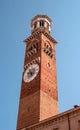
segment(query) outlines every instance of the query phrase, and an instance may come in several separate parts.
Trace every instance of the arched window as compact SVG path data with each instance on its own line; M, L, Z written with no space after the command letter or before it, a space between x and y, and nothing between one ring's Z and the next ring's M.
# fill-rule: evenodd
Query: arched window
M37 22L35 22L34 24L34 28L35 30L37 26Z
M44 21L40 21L40 27L44 27Z
M53 52L52 48L49 43L44 43L44 52L51 58L53 58Z
M47 22L47 29L49 29L49 24Z

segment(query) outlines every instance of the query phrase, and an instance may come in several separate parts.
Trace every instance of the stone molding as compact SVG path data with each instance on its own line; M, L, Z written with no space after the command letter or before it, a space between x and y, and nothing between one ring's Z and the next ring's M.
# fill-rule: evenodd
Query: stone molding
M25 43L27 43L31 41L33 39L42 34L43 34L51 41L56 44L57 44L57 41L53 38L52 37L52 36L47 33L47 32L43 30L39 30L37 31L31 35L31 36L24 40Z

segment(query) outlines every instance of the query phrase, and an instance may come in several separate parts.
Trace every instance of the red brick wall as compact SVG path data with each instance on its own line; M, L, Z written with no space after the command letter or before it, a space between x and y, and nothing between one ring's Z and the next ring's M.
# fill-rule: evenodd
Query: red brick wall
M40 103L40 95L39 97L40 93L38 90L37 92L36 92L33 94L25 97L20 100L19 112L18 117L18 124L17 129L23 128L33 124L38 123L39 119L39 115L40 111L39 113Z
M51 58L45 54L43 50L44 48L44 42L49 41L50 44L53 48L54 56L55 55L54 44L46 37L42 34L39 34L39 35L33 38L29 41L27 46L25 55L24 66L29 63L33 60L37 58L38 57L42 58L41 59L40 63L38 63L40 67L39 73L38 74L35 78L35 79L28 83L25 83L22 76L22 84L21 91L20 102L19 109L17 130L18 129L26 127L39 122L40 121L52 116L58 113L58 99L57 88L56 71L56 61L55 56L53 57L55 58ZM28 49L35 41L38 41L39 49L37 54L35 54L29 58L27 56ZM48 66L47 68L48 61L50 64L50 69ZM24 70L23 74L24 76L25 68Z
M41 119L39 120L42 120L48 118L57 114L58 114L58 98L57 85L56 70L56 65L55 50L55 45L43 35L42 34L41 54L41 74L40 89L41 90L40 93L41 91L40 100L41 98L40 103L40 110L41 114L40 112L41 116L40 114ZM49 42L53 49L54 56L55 57L51 58L43 52L44 44L45 42ZM49 68L47 64L48 64L49 62L50 66Z

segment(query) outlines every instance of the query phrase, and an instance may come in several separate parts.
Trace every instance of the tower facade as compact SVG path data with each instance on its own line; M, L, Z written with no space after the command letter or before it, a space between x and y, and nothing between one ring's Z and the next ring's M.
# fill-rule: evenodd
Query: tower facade
M52 22L50 18L48 16L44 15L36 15L31 21L31 36L24 40L24 41L26 44L26 49L24 63L24 69L22 77L22 82L20 98L19 108L17 126L17 130L20 130L27 127L37 123L43 120L58 114L58 96L57 87L56 68L56 62L55 49L56 41L51 35L51 28Z

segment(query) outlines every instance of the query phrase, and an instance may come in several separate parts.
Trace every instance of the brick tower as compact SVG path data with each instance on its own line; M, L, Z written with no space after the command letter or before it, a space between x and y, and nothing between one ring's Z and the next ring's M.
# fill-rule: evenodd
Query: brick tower
M22 78L22 82L20 99L18 117L17 126L17 130L21 130L26 128L27 127L37 123L43 120L58 114L58 95L57 88L56 69L56 64L55 49L56 41L51 35L51 26L52 22L50 18L48 16L44 15L36 15L31 21L31 29L32 29L30 37L29 37L23 41L26 43L26 48L24 64L24 69Z

